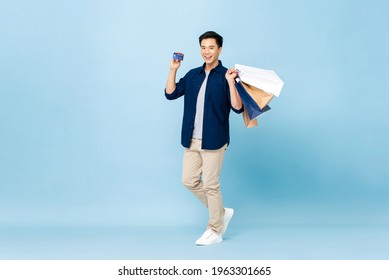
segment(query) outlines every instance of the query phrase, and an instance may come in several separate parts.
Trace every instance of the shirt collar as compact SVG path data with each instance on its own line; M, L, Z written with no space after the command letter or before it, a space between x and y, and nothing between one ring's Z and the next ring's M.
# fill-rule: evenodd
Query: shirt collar
M214 71L213 70L219 73L223 73L223 66L221 60L219 60L219 62L217 66L210 71ZM205 62L200 69L199 73L200 72L205 72Z

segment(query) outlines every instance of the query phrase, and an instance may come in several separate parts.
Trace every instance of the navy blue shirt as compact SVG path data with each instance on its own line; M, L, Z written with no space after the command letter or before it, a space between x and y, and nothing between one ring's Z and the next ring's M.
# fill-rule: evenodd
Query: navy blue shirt
M211 70L208 77L205 93L202 140L202 149L213 150L219 149L230 142L229 127L229 114L231 109L237 113L243 112L243 107L239 110L234 109L231 105L229 87L225 76L227 69L222 64L220 60L218 66ZM206 76L204 68L205 62L203 66L191 70L176 84L176 88L173 93L167 94L165 88L165 95L167 99L172 100L176 99L184 95L184 111L181 135L181 142L184 147L189 148L191 143L196 112L197 97L201 86Z

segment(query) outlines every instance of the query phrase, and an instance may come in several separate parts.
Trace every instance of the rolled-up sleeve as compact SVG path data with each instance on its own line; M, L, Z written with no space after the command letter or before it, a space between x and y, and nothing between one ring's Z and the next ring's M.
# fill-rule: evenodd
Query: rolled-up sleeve
M244 107L242 105L242 108L238 110L231 106L231 108L235 113L240 114L244 111Z
M169 100L173 100L178 98L184 95L185 93L185 85L186 81L185 77L184 77L180 79L178 83L176 83L176 87L174 91L170 94L166 93L166 87L164 91L165 93L165 97Z

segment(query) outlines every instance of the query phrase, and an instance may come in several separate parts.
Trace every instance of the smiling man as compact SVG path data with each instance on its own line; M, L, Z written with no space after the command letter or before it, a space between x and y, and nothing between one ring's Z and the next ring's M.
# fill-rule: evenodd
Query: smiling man
M237 75L235 69L226 69L218 58L222 51L223 37L212 31L207 31L199 37L201 52L204 64L200 67L191 70L176 84L176 73L181 64L181 60L171 60L169 73L165 91L166 99L173 100L184 95L184 112L181 135L181 143L185 148L183 161L182 182L208 209L209 215L209 220L207 228L200 238L196 240L196 245L210 245L222 242L228 225L234 213L233 209L223 207L220 185L220 174L225 151L230 142L229 125L229 115L231 109L237 113L243 112L242 102L234 86L234 79Z

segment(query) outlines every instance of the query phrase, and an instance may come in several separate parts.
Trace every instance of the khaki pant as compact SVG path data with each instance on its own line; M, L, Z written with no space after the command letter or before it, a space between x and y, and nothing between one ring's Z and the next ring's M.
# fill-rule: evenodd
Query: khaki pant
M222 195L220 189L220 174L225 151L228 144L217 150L201 150L201 140L196 139L192 139L190 148L185 150L184 155L183 164L182 183L208 208L209 214L209 220L208 227L217 233L221 232L223 224L224 209L222 203Z

